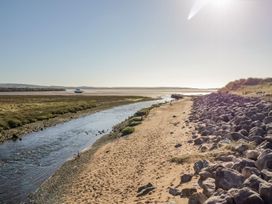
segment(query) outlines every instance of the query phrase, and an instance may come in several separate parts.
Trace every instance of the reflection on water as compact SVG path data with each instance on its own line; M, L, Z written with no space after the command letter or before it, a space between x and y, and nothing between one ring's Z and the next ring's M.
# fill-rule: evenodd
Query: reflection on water
M104 134L109 133L114 125L119 123L135 113L137 111L143 108L148 107L155 103L162 102L162 100L155 101L141 102L140 103L125 105L99 112L52 127L39 132L29 134L23 137L22 141L8 141L0 145L0 203L18 203L26 200L29 193L35 191L40 184L56 171L65 161L85 148L89 147L99 138Z

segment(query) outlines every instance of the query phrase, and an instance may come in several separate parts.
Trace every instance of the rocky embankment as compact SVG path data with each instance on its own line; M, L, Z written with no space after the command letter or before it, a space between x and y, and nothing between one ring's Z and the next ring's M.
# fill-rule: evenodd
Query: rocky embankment
M247 98L239 96L227 94L214 93L209 95L195 98L193 108L189 121L195 124L196 130L191 141L193 144L198 146L200 151L206 153L207 158L197 161L194 165L195 174L199 177L198 184L204 191L195 193L189 198L189 203L194 204L198 203L213 204L272 204L272 104L257 98Z

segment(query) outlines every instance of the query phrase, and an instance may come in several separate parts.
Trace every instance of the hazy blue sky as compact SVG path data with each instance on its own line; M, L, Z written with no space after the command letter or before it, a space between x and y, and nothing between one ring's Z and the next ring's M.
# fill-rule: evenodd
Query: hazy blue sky
M272 77L272 0L230 0L229 5L220 8L212 5L207 5L192 19L188 22L187 17L195 0L42 0L0 0L0 83L26 83L48 85L78 85L101 86L176 86L215 87L222 86L230 80L246 77Z

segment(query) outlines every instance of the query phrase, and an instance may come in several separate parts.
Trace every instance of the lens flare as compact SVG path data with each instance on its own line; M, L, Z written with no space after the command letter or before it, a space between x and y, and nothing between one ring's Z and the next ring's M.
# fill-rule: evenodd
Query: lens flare
M188 19L189 20L193 18L204 6L208 4L211 0L197 0L193 6L189 14Z
M189 20L193 18L200 10L208 4L212 4L214 6L219 9L226 8L227 6L231 1L232 0L196 0L189 14L188 19Z

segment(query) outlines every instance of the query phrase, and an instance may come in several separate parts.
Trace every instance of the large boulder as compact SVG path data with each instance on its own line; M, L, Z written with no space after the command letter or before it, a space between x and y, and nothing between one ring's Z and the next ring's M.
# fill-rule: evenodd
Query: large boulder
M215 179L216 188L221 188L225 190L228 190L232 188L237 188L242 185L242 184L244 181L244 177L237 171L232 169L226 168L219 168L216 170Z
M255 163L256 167L260 170L267 169L271 171L272 169L272 153L271 149L269 152L269 150L265 150L264 152L260 154L256 162Z
M245 187L241 189L231 189L229 192L233 197L235 204L264 204L264 202L258 193L255 192L248 188Z
M259 191L259 187L261 183L266 183L266 181L257 176L258 175L252 174L251 176L244 181L243 186L246 187L247 187L257 192Z
M237 170L237 171L241 172L243 168L248 167L255 167L255 161L248 159L242 159L241 161L234 163L233 169Z
M260 183L259 193L263 200L264 200L265 204L272 204L272 184L270 183L262 183L261 185Z

